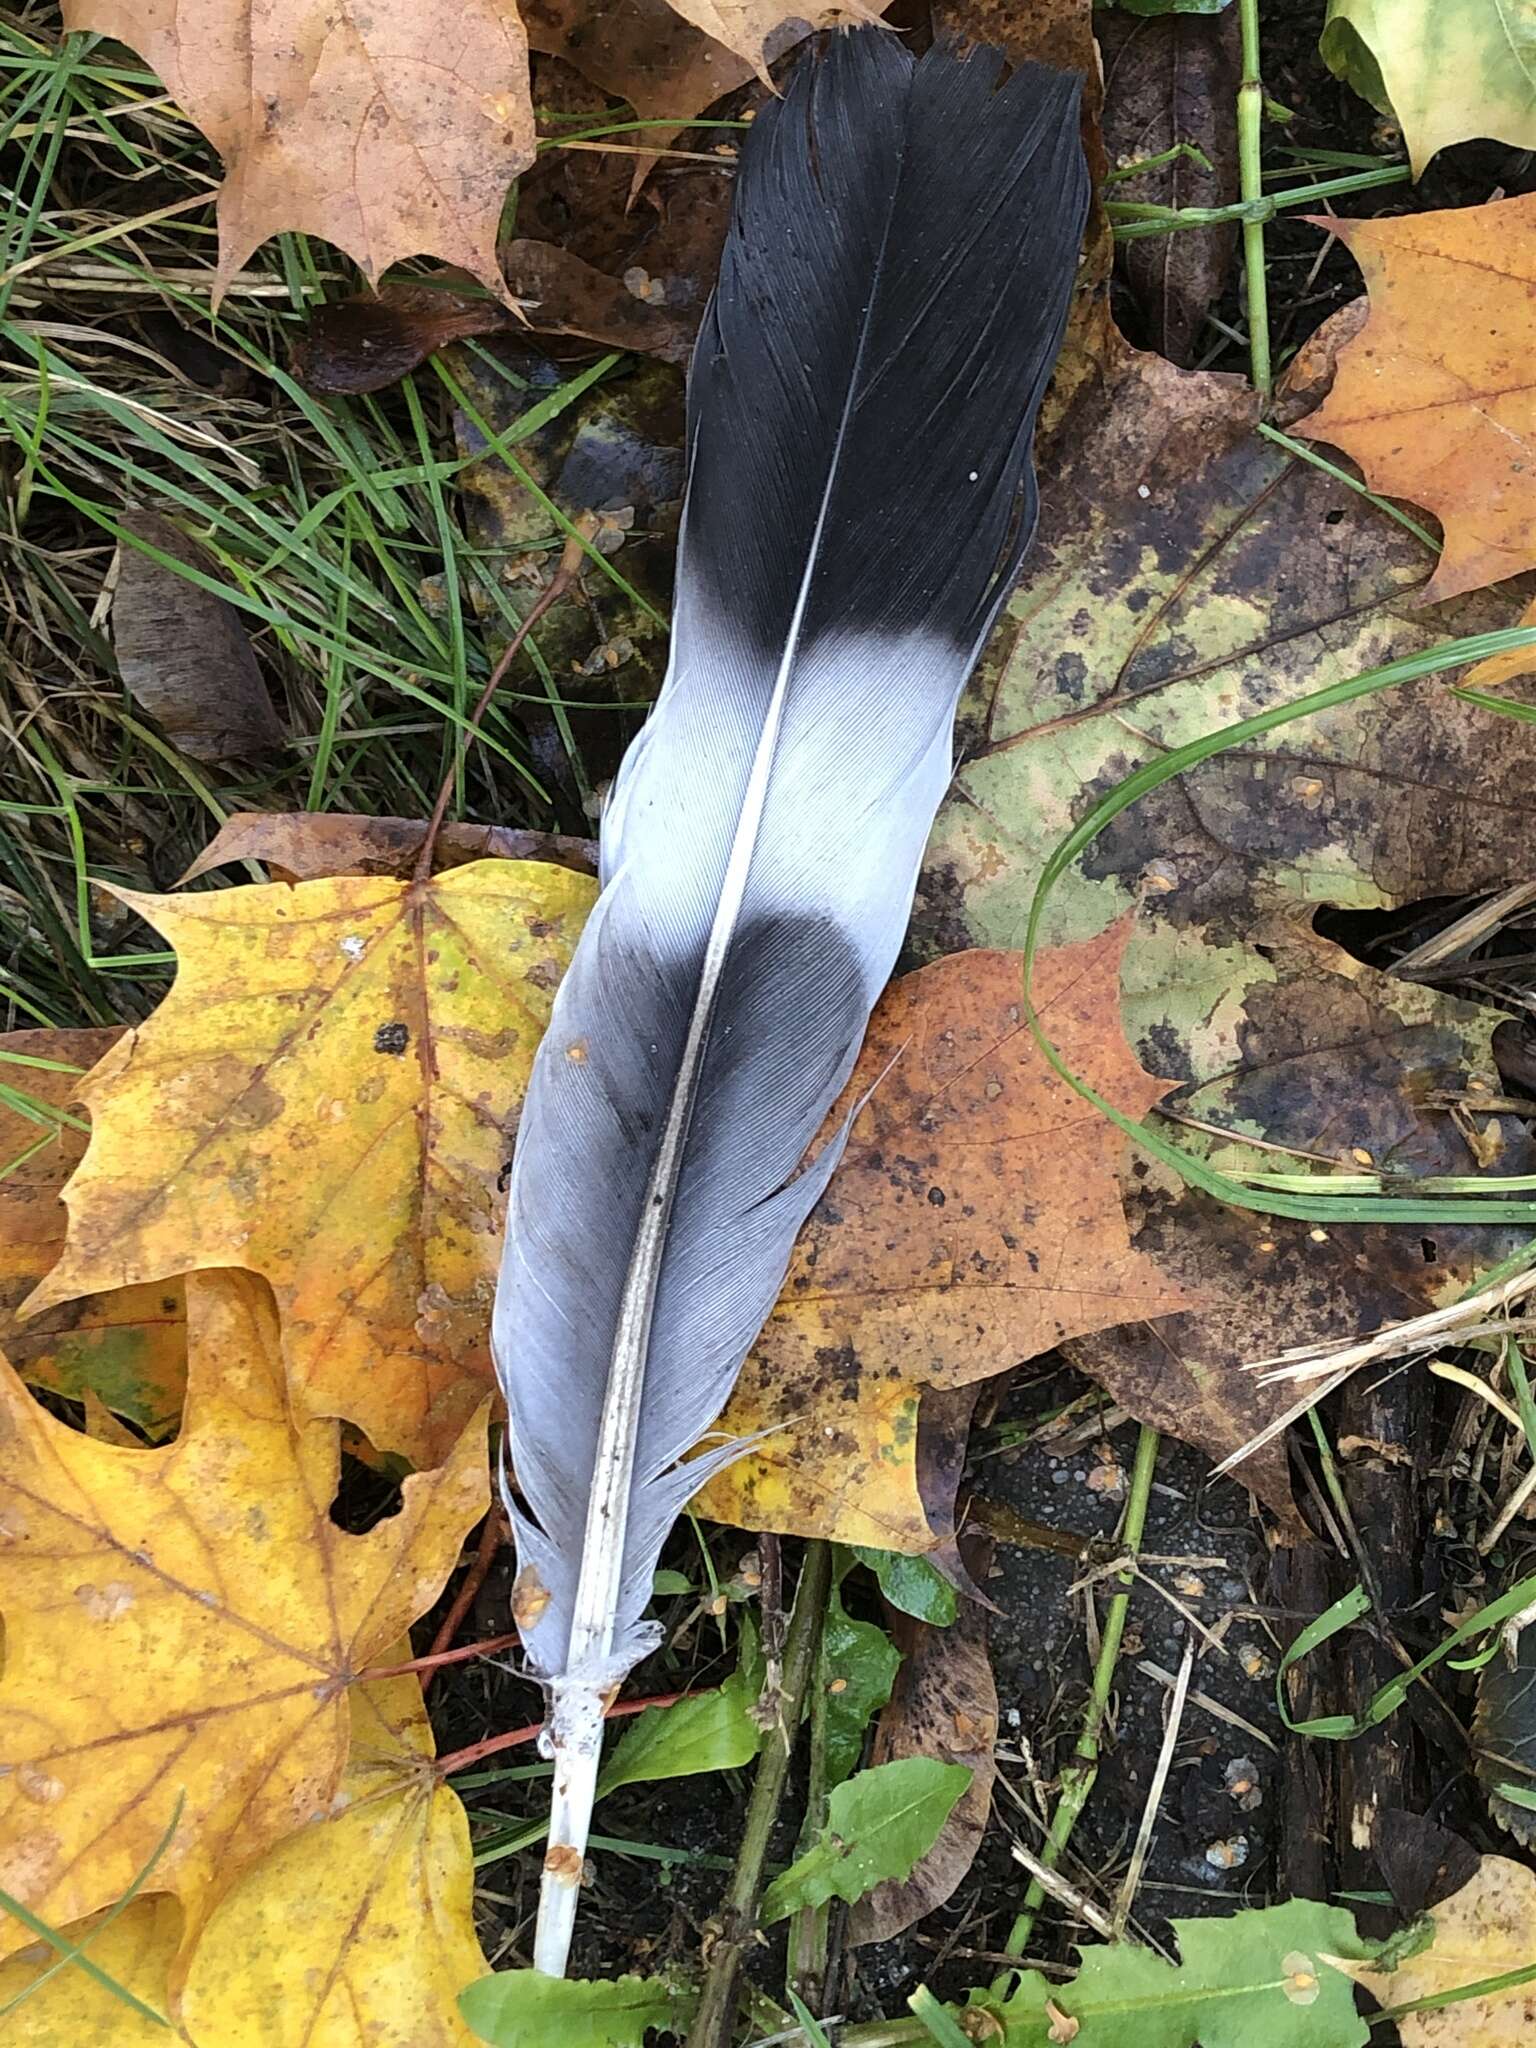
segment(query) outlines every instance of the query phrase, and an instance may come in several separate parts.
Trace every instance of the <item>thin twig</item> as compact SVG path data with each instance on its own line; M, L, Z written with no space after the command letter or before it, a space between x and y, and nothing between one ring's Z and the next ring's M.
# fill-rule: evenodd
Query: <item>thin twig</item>
M1166 1727L1131 1856L1115 1906L1110 1933L1112 1940L1122 1940L1151 1847L1154 1830L1182 1723L1195 1655L1195 1641L1193 1636L1187 1637L1180 1667L1167 1708Z
M432 1768L437 1776L445 1777L506 1748L525 1745L536 1740L543 1730L546 1723L540 1720L436 1759ZM616 1702L607 1707L605 1719L630 1717L653 1707L670 1708L687 1699L705 1697L719 1688L706 1688L693 1692L681 1692Z
M429 1657L437 1657L451 1649L459 1628L477 1596L508 1533L504 1510L497 1504L486 1515L476 1553L452 1602L431 1643ZM423 1695L427 1692L436 1669L434 1665L424 1670L422 1681Z
M585 560L586 537L578 530L568 535L553 577L523 619L492 670L479 699L464 727L462 746L467 751L494 694L534 626L573 584ZM430 879L436 843L455 787L457 769L451 764L441 784L412 876L418 884Z
M450 1649L435 1650L419 1658L414 1658L391 1666L370 1668L357 1675L354 1683L368 1683L431 1670L443 1665L458 1663L492 1655L519 1645L521 1639L519 1633L513 1632L486 1641Z

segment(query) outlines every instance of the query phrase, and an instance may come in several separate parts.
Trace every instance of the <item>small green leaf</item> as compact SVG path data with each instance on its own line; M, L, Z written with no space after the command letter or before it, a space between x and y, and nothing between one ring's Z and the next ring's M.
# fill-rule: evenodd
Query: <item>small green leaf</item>
M902 1655L879 1626L850 1617L842 1605L839 1591L834 1588L829 1598L819 1656L817 1682L825 1694L825 1763L828 1785L841 1784L857 1767L867 1724L888 1701Z
M676 1979L627 1976L608 1981L553 1978L533 1969L505 1971L476 1980L459 1995L459 2009L466 2026L499 2048L623 2048L643 2048L648 2029L677 2029L688 2024L697 1997L691 1988Z
M968 1767L916 1756L889 1762L858 1774L830 1792L827 1824L814 1844L768 1887L760 1914L765 1925L807 1907L818 1907L835 1896L852 1904L885 1879L905 1879L933 1844L972 1777Z
M653 1576L653 1595L660 1597L685 1595L693 1591L692 1583L684 1573L668 1568L658 1568Z
M1117 1943L1083 1949L1078 1976L1066 1985L1027 1971L1005 2002L987 1993L973 1993L969 2008L985 2010L1002 2028L1006 2048L1045 2048L1064 2037L1063 2021L1071 2023L1075 2048L1183 2048L1364 2048L1370 2029L1356 2013L1352 1980L1326 1960L1327 1956L1356 1957L1363 1952L1350 1914L1341 1908L1297 1900L1223 1917L1172 1922L1183 1962L1176 1967L1140 1945Z
M924 1559L856 1545L854 1555L875 1574L885 1598L896 1608L934 1626L946 1627L954 1621L957 1609L957 1598L954 1588Z
M738 1668L718 1690L683 1700L670 1707L650 1707L634 1720L600 1777L596 1795L600 1798L622 1786L742 1767L757 1755L763 1733L750 1716L762 1683L762 1660L752 1623L743 1615Z

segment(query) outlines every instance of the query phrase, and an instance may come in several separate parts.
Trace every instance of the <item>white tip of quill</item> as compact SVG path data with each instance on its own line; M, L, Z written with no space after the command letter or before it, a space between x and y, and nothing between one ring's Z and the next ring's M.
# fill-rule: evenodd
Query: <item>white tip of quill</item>
M552 1752L555 1767L549 1833L543 1866L534 1951L534 1968L553 1977L565 1976L580 1891L603 1739L606 1693L591 1685L567 1682L558 1688L541 1746Z

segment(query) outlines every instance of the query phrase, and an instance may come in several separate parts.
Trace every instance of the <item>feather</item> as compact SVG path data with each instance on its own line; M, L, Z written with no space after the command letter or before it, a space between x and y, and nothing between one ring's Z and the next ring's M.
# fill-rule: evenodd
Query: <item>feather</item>
M1063 331L1088 197L1073 77L1027 65L1000 86L998 54L941 47L916 62L887 30L856 30L815 45L746 140L719 281L689 372L689 467L670 667L653 713L624 760L602 825L602 892L557 997L521 1117L493 1330L519 1498L507 1497L520 1559L517 1617L530 1667L547 1689L546 1752L555 1758L554 1810L534 1959L553 1975L565 1968L607 1698L660 1635L643 1617L661 1544L688 1497L740 1444L688 1454L718 1417L781 1285L794 1239L838 1161L841 1137L806 1155L848 1076L903 937L923 846L951 772L951 728L959 691L1021 563L1035 518L1032 429Z

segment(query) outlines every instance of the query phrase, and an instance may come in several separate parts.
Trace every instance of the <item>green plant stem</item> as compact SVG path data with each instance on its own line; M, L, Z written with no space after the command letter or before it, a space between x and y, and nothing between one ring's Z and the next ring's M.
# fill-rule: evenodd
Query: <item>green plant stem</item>
M788 1944L788 1980L798 1995L814 2008L824 1992L830 1952L830 1901L820 1906L803 1908L790 1921ZM819 1653L814 1669L809 1712L810 1735L809 1774L805 1813L795 1855L806 1853L826 1823L828 1795L826 1759L827 1676Z
M1238 0L1243 65L1237 103L1240 195L1249 209L1262 200L1262 133L1264 96L1261 78L1258 0ZM1272 389L1263 219L1250 213L1243 221L1242 229L1251 380L1266 404Z
M1101 1735L1109 1713L1111 1694L1134 1581L1129 1571L1123 1571L1106 1611L1089 1697L1071 1760L1061 1773L1059 1796L1039 1859L1051 1870L1057 1866L1093 1787L1099 1763ZM1159 1442L1158 1432L1144 1425L1140 1429L1121 1537L1123 1550L1134 1560L1142 1543ZM1009 1955L1024 1955L1045 1893L1038 1880L1032 1880L1003 1950ZM991 1986L996 1997L1007 1997L1013 1973L1002 1973Z
M1217 207L1169 208L1158 204L1111 200L1104 202L1117 240L1137 239L1216 225L1263 223L1275 218L1280 212L1349 193L1407 182L1412 174L1407 165L1385 165L1369 171L1362 171L1259 197ZM1155 157L1127 172L1131 175L1165 160Z
M728 2048L735 2030L741 1957L754 1932L770 1838L782 1797L805 1699L815 1666L831 1584L831 1547L818 1540L807 1547L785 1644L781 1727L766 1734L748 1807L736 1867L722 1907L723 1932L711 1951L687 2048Z

